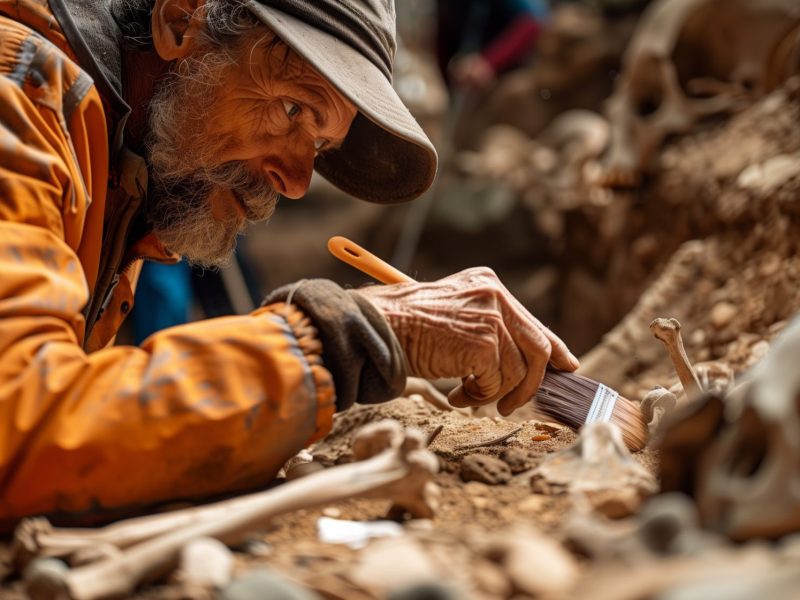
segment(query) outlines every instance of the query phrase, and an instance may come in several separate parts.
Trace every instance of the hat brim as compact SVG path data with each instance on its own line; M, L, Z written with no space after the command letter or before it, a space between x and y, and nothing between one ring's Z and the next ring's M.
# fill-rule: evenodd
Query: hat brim
M254 0L248 3L248 8L293 50L306 60L360 110L343 144L338 150L327 152L317 158L315 168L324 177L344 192L367 201L386 204L402 203L416 198L429 188L436 174L437 156L435 148L378 67L354 48L343 41L292 16Z

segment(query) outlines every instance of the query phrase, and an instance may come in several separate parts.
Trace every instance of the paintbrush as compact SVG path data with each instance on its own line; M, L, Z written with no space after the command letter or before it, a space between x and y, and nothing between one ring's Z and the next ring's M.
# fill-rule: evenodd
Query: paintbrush
M603 384L578 374L556 371L548 368L538 391L533 399L538 412L568 426L576 431L587 424L600 421L614 422L621 430L625 444L632 450L640 450L645 446L647 439L647 426L638 406ZM348 239L340 236L335 236L328 241L328 249L337 258L384 284L413 283L413 279Z

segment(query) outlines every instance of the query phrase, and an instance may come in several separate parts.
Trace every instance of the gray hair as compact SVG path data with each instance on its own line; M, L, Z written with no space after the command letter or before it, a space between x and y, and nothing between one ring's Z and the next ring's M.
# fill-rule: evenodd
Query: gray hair
M203 31L202 45L216 47L228 47L234 44L244 36L252 32L254 28L262 24L246 5L246 0L206 0L203 8L207 25ZM152 11L155 0L113 0L111 7L112 15L120 28L127 43L138 48L152 47L153 42L151 28Z

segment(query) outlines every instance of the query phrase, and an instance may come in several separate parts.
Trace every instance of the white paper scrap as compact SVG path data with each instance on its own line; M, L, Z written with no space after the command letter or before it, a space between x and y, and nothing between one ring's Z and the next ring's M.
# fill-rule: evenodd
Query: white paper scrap
M402 526L393 521L354 521L337 519L326 517L320 517L317 522L317 528L320 541L327 543L344 544L353 549L360 549L366 546L370 539L376 538L399 537L404 534Z

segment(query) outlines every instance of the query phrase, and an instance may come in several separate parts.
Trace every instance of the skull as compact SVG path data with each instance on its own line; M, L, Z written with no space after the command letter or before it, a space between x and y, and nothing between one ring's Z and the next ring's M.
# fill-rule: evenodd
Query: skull
M789 327L776 342L764 361L755 367L746 380L731 392L714 418L699 425L707 409L702 408L672 424L662 443L664 489L671 490L683 485L694 495L702 523L738 541L758 537L777 537L800 530L800 372L797 368L797 358L800 354L800 320ZM693 456L679 452L693 447ZM704 405L708 407L715 405L713 398Z
M669 136L690 132L701 119L739 109L784 81L769 75L776 70L769 65L776 60L776 51L789 38L794 39L793 28L800 24L800 11L795 0L656 0L644 14L623 59L623 71L605 108L611 124L611 140L606 156L601 184L612 187L629 187L637 185L642 174L652 167L654 156Z

